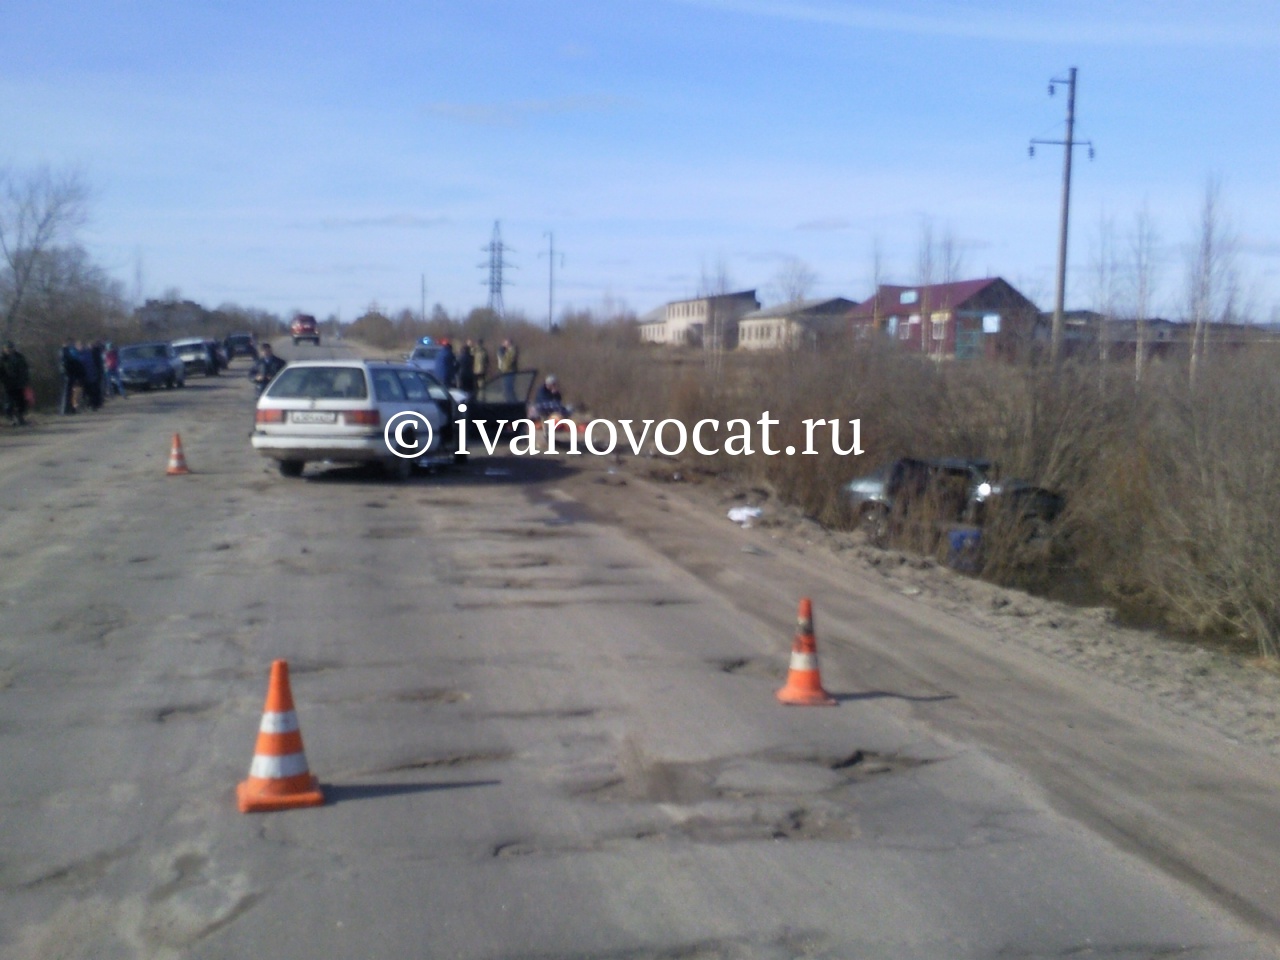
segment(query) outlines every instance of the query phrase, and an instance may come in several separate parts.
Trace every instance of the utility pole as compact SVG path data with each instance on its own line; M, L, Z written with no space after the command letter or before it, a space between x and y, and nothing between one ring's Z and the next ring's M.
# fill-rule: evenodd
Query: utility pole
M548 331L555 330L554 317L554 270L556 254L554 248L554 235L549 231L544 234L549 240L549 249L547 255L549 260L548 313ZM564 257L563 252L560 256L562 268L564 264Z
M511 249L502 242L500 231L500 222L495 220L491 241L483 250L488 252L488 261L479 265L488 268L488 288L489 292L488 309L498 317L504 316L505 310L503 303L503 288L504 284L503 273L504 268L510 265L505 262L504 252Z
M1069 211L1072 159L1074 146L1088 146L1090 160L1095 155L1091 141L1074 141L1075 100L1077 68L1071 66L1067 78L1052 78L1049 85L1049 95L1054 96L1056 84L1066 83L1068 87L1068 97L1066 119L1066 139L1062 141L1035 139L1030 142L1029 155L1034 157L1034 145L1064 145L1064 166L1061 204L1055 306L1052 324L1050 359L1055 366L1061 361L1062 352L1065 290L1067 259Z
M425 325L426 320L425 311L426 292L425 273L421 274L421 298L420 319L421 323Z

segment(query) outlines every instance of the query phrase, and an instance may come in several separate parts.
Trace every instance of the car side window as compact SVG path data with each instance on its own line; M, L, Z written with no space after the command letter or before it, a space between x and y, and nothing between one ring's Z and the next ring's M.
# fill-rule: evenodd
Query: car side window
M426 386L419 376L409 371L398 371L397 376L403 389L405 397L409 402L420 403L430 399Z
M447 408L451 401L451 396L446 388L437 380L429 374L425 373L416 374L423 383L428 395L434 400L442 404Z
M375 396L379 402L405 401L405 394L400 382L394 370L378 370L373 373Z

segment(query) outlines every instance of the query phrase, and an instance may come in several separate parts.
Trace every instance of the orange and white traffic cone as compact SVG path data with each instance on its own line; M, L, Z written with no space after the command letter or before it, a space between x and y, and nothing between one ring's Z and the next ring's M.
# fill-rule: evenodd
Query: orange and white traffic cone
M179 434L175 432L173 436L170 455L167 470L167 475L186 475L190 473L185 458Z
M287 663L281 659L272 662L267 696L249 776L237 786L238 807L242 813L275 811L323 804L324 798L317 780L309 773L299 726L290 689Z
M794 640L787 684L775 694L784 705L836 705L837 701L822 688L813 625L811 599L801 598L798 615L798 629Z

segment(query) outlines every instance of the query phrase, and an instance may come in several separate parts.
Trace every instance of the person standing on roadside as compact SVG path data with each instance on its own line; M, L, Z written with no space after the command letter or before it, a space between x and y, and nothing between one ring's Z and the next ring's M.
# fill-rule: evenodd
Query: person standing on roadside
M85 373L84 365L73 338L67 337L59 354L59 366L62 376L62 393L59 413L66 415L77 413L76 391L83 388Z
M443 340L434 360L433 371L437 379L446 387L456 387L457 367L456 358L451 343L447 340Z
M122 398L127 398L127 393L125 389L120 371L119 360L119 352L114 343L108 342L104 356L105 367L108 389L108 393L113 393Z
M83 395L91 410L97 411L102 405L102 377L104 370L100 352L96 345L92 348L82 340L77 347L83 370Z
M470 395L474 394L476 389L476 380L474 370L474 356L472 352L472 342L467 340L461 350L457 362L457 388Z
M27 391L30 385L29 368L24 355L18 351L13 341L7 341L0 353L0 378L5 392L7 408L14 426L26 426L27 400Z
M518 372L518 350L510 338L504 338L497 352L497 369L500 376ZM504 397L507 402L516 402L514 377L506 376L503 383L503 389Z
M489 356L483 338L479 338L473 354L473 368L475 379L475 388L478 392L483 389L488 377L489 369Z
M499 374L513 373L518 371L518 348L509 338L505 338L498 351L497 360L497 366Z

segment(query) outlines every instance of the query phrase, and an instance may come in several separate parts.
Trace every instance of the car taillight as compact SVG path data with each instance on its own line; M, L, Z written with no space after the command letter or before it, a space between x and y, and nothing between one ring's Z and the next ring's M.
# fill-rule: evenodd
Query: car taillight
M357 410L344 412L343 417L345 424L377 427L381 425L380 416L377 410Z
M276 409L260 409L256 411L255 420L257 424L285 423L285 411Z

